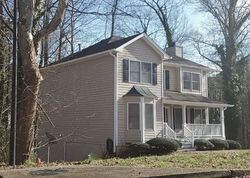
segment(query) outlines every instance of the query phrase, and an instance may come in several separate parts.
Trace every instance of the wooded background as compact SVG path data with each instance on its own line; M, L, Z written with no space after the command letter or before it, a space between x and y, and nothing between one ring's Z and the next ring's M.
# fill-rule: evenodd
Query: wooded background
M59 60L92 44L102 39L114 36L127 36L144 32L157 42L164 49L177 45L184 46L186 56L221 71L210 76L209 83L209 97L221 100L236 106L225 111L226 133L227 138L239 141L246 148L250 148L250 44L250 2L246 0L59 0L18 0L18 55L19 65L17 133L18 137L17 148L17 163L21 164L30 158L34 145L39 113L43 111L38 95L41 78L39 68ZM11 90L11 79L13 24L13 0L0 0L0 162L8 162L9 134ZM197 25L189 9L193 9L197 18L202 22Z

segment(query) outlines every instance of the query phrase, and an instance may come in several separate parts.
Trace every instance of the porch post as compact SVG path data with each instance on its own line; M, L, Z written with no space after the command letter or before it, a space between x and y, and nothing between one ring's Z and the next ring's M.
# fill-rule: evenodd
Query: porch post
M182 105L182 113L183 125L183 129L186 124L186 105Z
M205 115L206 125L210 124L209 123L209 108L207 106L205 109Z
M141 142L144 143L145 141L145 137L144 139L145 133L144 135L145 129L145 123L144 125L145 119L145 110L144 97L140 97L140 106L141 110L140 117L140 123L141 137Z
M222 136L225 140L225 130L224 117L224 107L221 107L220 110L221 126L222 130Z

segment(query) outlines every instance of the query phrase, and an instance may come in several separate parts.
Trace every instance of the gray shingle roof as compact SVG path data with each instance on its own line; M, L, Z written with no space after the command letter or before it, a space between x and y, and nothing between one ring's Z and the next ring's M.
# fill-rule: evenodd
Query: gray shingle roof
M141 96L146 97L157 98L157 96L152 93L148 87L144 86L133 86L128 93L123 96Z
M166 93L165 91L165 96L167 100L182 101L196 102L211 103L221 104L225 104L224 102L220 101L211 100L210 98L199 95L183 93L177 92L167 91Z
M163 62L165 62L179 64L194 66L199 67L205 68L209 69L209 68L205 66L192 61L184 58L182 57L175 56L171 56L172 58L173 59L168 59Z
M131 40L141 34L137 34L132 36L131 36L123 38L123 37L114 36L100 41L100 42L95 43L95 44L88 47L78 52L72 54L66 57L61 59L61 60L54 63L50 64L51 65L64 62L66 61L73 60L78 58L88 56L97 53L102 52L113 49L117 48Z

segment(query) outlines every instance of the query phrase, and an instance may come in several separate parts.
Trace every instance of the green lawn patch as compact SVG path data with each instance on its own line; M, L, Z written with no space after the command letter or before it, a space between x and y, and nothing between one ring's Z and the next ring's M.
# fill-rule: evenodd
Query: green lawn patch
M134 167L167 168L201 168L224 169L246 169L250 167L250 150L225 150L221 151L205 151L183 152L176 152L168 155L158 156L146 156L134 158L130 158L124 159L116 158L100 160L94 160L88 163L92 165L107 166L129 166Z

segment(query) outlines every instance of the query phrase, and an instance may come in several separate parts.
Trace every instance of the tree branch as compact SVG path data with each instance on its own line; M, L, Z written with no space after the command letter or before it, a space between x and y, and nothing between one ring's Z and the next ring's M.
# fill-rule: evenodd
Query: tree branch
M51 33L58 27L62 20L63 20L66 7L68 3L68 0L59 0L59 3L55 14L50 23L39 31L38 31L34 37L34 42L35 46L38 46L39 41L45 36Z

